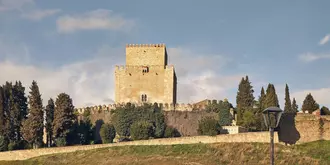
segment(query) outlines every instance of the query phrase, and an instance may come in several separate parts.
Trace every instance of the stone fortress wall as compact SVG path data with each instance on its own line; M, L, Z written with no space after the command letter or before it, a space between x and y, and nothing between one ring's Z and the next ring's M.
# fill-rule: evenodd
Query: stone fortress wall
M176 103L178 104L168 103L163 104L161 103L157 103L157 104L160 108L161 106L163 111L204 111L209 102L206 103L202 105L200 104L187 104L181 103L183 104ZM83 114L88 108L92 113L95 112L99 111L110 112L111 110L115 110L118 107L125 106L125 103L119 103L115 104L101 105L78 108L75 109L79 114ZM143 105L144 104L138 103L133 103L134 105L139 106Z

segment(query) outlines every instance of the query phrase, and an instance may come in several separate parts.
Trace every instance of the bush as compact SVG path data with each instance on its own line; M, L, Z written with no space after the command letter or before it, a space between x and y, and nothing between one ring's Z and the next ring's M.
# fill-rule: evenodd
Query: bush
M140 121L133 123L131 127L131 136L133 140L146 140L150 138L148 137L153 137L154 135L154 130L153 126L150 122L146 121Z
M8 149L8 142L4 136L0 136L0 152L3 151L7 151Z
M112 122L118 135L121 137L130 137L131 135L131 128L132 124L138 121L146 121L152 124L152 125L155 129L155 133L151 136L159 138L164 136L165 126L166 128L165 118L157 104L152 105L150 104L145 104L141 106L136 106L129 103L128 103L123 107L119 107L113 112L114 114L112 118Z
M116 134L116 132L114 126L111 124L105 123L107 124L104 124L102 125L100 130L100 134L102 141L103 144L110 143L112 143L114 138L115 138Z
M66 143L66 138L62 137L55 139L55 143L57 147L59 147L66 146L67 142Z
M175 137L180 137L181 135L177 129L169 126L167 126L165 130L164 137L168 138Z
M218 134L219 134L220 130L220 126L218 122L218 121L213 118L209 117L206 117L199 121L199 126L197 132L198 130L199 135L205 135L214 136Z

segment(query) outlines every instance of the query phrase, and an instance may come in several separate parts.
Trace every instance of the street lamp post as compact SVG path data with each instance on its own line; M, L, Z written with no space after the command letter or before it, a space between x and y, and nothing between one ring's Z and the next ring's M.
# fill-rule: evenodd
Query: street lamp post
M283 112L279 107L269 107L263 111L263 115L266 127L268 127L270 132L270 153L271 165L274 165L274 128L276 128L278 126L281 116Z

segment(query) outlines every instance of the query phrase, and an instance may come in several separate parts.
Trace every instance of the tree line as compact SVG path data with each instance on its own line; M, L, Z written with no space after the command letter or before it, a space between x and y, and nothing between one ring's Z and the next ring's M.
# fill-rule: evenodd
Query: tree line
M237 114L237 124L248 128L254 131L261 131L266 129L263 119L262 115L262 111L269 107L275 106L276 107L280 107L278 98L274 84L269 83L265 92L264 88L262 87L259 97L256 99L254 96L254 91L248 76L242 78L239 84L238 90L236 98L236 103L237 105L235 110ZM291 114L296 114L298 111L298 106L295 98L291 99L288 85L286 83L285 92L285 98L284 113ZM314 111L320 108L319 104L316 102L311 93L308 93L305 98L303 102L301 110L304 112L312 113ZM330 111L327 107L323 106L320 110L321 110L321 115L330 115Z

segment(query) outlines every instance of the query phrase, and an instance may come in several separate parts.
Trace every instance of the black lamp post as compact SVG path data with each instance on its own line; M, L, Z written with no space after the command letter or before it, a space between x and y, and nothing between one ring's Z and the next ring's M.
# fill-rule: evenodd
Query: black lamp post
M263 111L263 115L266 127L268 127L270 132L270 153L271 165L274 165L274 128L276 128L278 126L281 116L283 112L279 107L269 107Z

